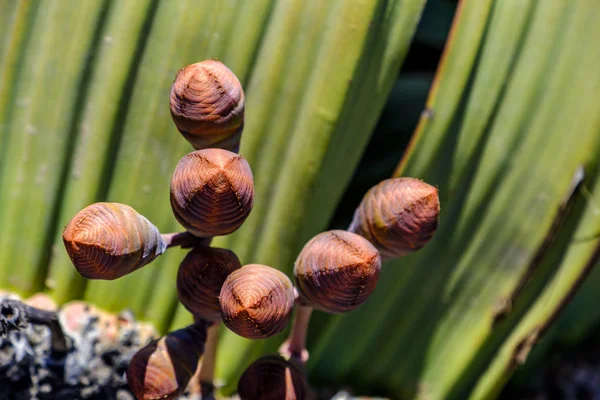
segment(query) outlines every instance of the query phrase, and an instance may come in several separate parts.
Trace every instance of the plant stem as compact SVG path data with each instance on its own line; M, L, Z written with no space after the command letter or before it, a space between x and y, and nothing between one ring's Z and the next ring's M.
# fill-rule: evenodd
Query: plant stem
M212 240L212 237L206 238L199 238L195 236L188 232L174 232L176 233L161 234L162 240L167 244L167 248L175 247L188 248L199 246L209 246Z
M221 325L220 321L214 323L208 328L204 354L200 368L199 379L201 390L202 400L214 399L214 377L216 353L219 331Z
M307 305L297 303L297 309L294 318L293 326L290 335L280 348L280 352L285 356L296 359L300 363L303 365L308 361L309 354L306 348L306 339L308 327L313 308Z

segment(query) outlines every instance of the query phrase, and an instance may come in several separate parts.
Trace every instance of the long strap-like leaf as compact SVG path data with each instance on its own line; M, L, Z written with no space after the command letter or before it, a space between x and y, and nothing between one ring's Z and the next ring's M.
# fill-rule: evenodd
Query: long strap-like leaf
M292 101L292 104L276 104L291 120L291 124L274 115L276 125L267 125L274 132L267 134L255 156L258 163L257 179L267 183L262 194L257 193L264 203L258 211L231 241L233 250L240 251L243 262L260 262L290 272L295 256L309 236L325 229L336 203L347 183L383 107L383 100L390 91L423 7L423 1L364 2L318 2L323 23L317 47L303 46L300 38L293 38L286 53L289 57L301 59L308 57L310 64L294 67L291 63L279 78L285 82L294 78L302 67L308 74L301 95L286 97L287 91L281 93L281 102ZM261 352L275 351L283 338L277 337L264 343L252 343L225 332L219 349L218 374L228 382L228 388L233 388L242 370ZM285 29L274 22L267 32L265 48L282 40L278 29ZM317 8L306 6L298 16L300 25L320 20L312 15ZM270 53L256 65L257 74L261 74L261 62L270 63L278 53ZM273 14L282 17L288 14L284 7L291 4L284 2ZM297 83L284 83L283 88L298 88ZM246 148L242 143L242 154Z
M484 341L495 336L497 315L510 312L510 303L526 278L554 228L554 220L579 164L595 160L599 137L589 119L598 100L595 85L599 75L587 67L597 55L589 52L589 37L599 37L590 27L594 18L590 3L558 1L538 2L467 2L461 3L453 31L425 112L412 144L399 170L403 175L416 176L439 186L442 209L440 227L434 240L418 254L385 265L380 283L372 299L352 314L333 317L312 352L311 372L314 377L331 374L335 380L351 380L366 387L375 384L407 397L418 395L423 398L462 398L481 370L473 367L490 357L488 352L481 352ZM484 34L480 47L472 33L463 38L477 23ZM465 68L466 51L475 62L475 69ZM495 63L487 58L495 54L508 58ZM577 136L577 144L569 139L572 134ZM574 70L581 79L573 81ZM507 26L515 32L506 33Z

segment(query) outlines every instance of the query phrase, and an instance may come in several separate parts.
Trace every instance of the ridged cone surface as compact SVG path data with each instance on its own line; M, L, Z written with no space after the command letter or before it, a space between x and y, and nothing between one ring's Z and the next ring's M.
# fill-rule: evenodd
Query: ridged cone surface
M189 252L180 265L177 277L177 289L179 300L193 314L210 321L218 321L221 317L221 310L219 302L219 296L222 286L229 274L241 267L240 261L231 250L201 246Z
M288 324L294 302L294 290L290 279L283 273L273 268L257 264L249 264L231 273L224 283L220 293L220 302L223 321L227 327L240 336L252 339L264 339L281 332Z
M308 386L305 376L298 366L291 361L287 361L282 357L278 355L269 355L260 358L250 365L245 371L241 377L238 384L238 394L241 400L302 400L307 398Z
M240 156L227 150L217 149L205 149L189 153L180 160L173 175L171 183L171 204L176 219L191 233L199 237L209 237L229 234L239 228L248 216L253 207L254 195L254 186L252 172L246 160Z
M235 151L239 148L239 144L244 122L244 112L245 96L240 82L233 72L218 60L207 60L184 67L179 71L172 86L170 97L170 104L171 114L178 129L191 144L197 149L215 147Z
M355 213L349 230L367 238L381 253L385 257L390 258L404 256L421 248L432 238L437 228L440 207L437 188L415 178L391 178L383 181L369 190L365 195Z
M100 279L111 280L124 276L149 263L165 251L166 245L162 239L157 228L144 217L129 206L118 203L101 203L92 204L81 211L70 221L63 233L63 241L68 254L80 274L89 279Z
M206 338L207 323L203 321L198 323L168 334L166 336L152 342L137 352L133 357L127 371L127 380L130 388L138 400L174 399L183 393L197 368L198 362L204 351L204 345Z
M294 274L296 285L301 297L309 304L315 308L330 313L338 313L350 311L364 303L375 288L380 274L381 258L376 248L366 239L356 234L340 230L332 230L317 235L306 244L300 253L294 265Z

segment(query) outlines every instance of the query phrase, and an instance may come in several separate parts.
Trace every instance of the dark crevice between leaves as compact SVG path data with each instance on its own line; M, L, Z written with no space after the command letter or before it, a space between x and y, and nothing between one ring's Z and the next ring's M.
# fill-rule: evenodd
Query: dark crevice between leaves
M97 24L91 40L91 45L87 53L88 56L86 60L79 79L78 89L73 104L73 112L69 130L66 139L66 144L64 149L65 157L61 167L61 171L56 195L53 202L50 214L50 221L48 225L43 246L42 256L38 262L36 273L32 286L35 291L42 290L44 286L44 281L48 273L49 265L52 254L52 248L58 226L60 211L63 198L67 185L67 180L80 130L81 121L83 114L82 110L85 105L92 74L94 69L94 64L106 19L113 0L106 0L102 8L97 17ZM83 291L76 291L80 288L72 287L72 296L80 297Z
M416 32L416 41L423 45L431 48L434 58L436 52L440 52L444 47L453 19L458 0L427 0L425 6L422 20ZM435 72L438 61L432 62L428 60L426 53L417 58L417 57L411 59L411 64L404 66L403 71L412 67L412 63L421 64L421 66L416 68L421 71L431 66L433 68L430 72Z

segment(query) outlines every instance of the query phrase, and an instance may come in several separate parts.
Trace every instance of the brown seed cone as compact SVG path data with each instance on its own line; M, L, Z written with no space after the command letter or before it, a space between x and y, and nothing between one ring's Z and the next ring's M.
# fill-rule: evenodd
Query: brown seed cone
M63 240L67 253L80 274L89 279L98 279L111 280L116 279L132 272L152 261L166 250L166 246L157 228L144 217L129 206L118 203L105 203L101 202L90 205L81 211L69 222L63 233Z
M415 178L391 178L383 181L369 190L356 210L349 230L367 238L381 253L385 258L393 258L407 255L423 247L432 237L437 229L440 206L437 188Z
M273 268L257 264L249 264L231 273L224 282L219 298L222 312L223 323L236 334L251 339L264 339L281 332L288 324L294 302L294 290L290 279L283 273Z
M297 288L302 299L315 308L330 313L339 313L353 310L365 302L374 289L380 274L381 260L380 254L370 242L358 235L350 232L339 230L333 230L316 235L306 244L300 253L294 265L294 275Z
M127 379L129 387L138 400L163 399L175 399L184 391L197 368L198 362L204 351L204 345L206 338L207 322L201 321L182 329L168 334L158 340L153 341L134 355L127 370Z
M308 386L305 375L298 365L291 361L287 361L283 357L276 355L267 355L257 360L253 363L245 370L238 383L238 394L242 400L302 400L308 398Z
M209 321L219 321L221 317L221 310L219 302L219 295L223 284L230 273L242 267L240 261L231 250L201 246L190 251L180 265L177 277L177 291L180 302L193 314Z
M180 132L196 149L213 148L220 148L237 152L244 123L244 108L245 98L241 84L233 72L220 62L215 60L207 60L184 67L179 71L172 86L170 97L170 107L172 118Z
M246 160L237 154L221 149L205 149L189 153L180 160L173 175L171 183L171 205L176 219L191 233L199 237L209 237L229 234L239 228L248 216L253 207L254 195L254 188L252 172Z

